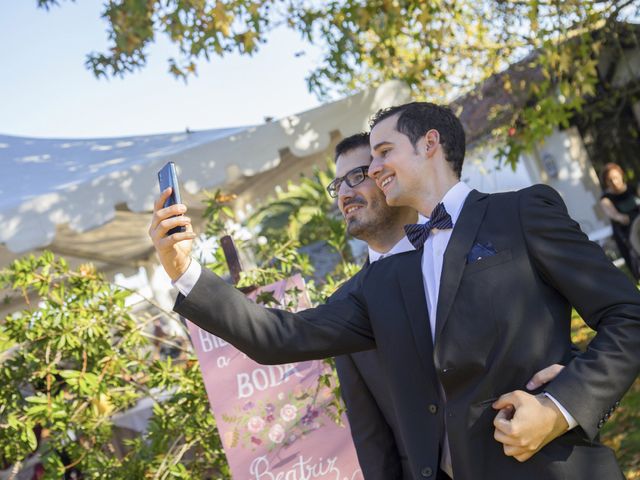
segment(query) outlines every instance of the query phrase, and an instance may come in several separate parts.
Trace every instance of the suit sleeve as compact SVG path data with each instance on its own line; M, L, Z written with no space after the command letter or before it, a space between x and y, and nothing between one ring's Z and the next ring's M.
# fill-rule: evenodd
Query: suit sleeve
M375 343L362 297L356 288L345 298L325 305L295 313L265 307L255 304L239 291L208 270L202 269L200 277L188 296L179 295L173 310L203 329L227 341L256 361L265 364L277 364L323 358L340 354L375 348Z
M575 308L589 326L597 332L584 353L576 356L545 389L569 411L592 441L597 435L599 430L638 375L640 362L640 295L637 289L623 273L613 266L599 246L589 241L576 222L569 217L564 203L556 191L549 187L540 185L523 190L520 194L520 217L529 254L542 278L565 297Z
M342 396L347 408L347 413L352 436L361 468L365 478L386 480L402 478L402 468L399 451L395 440L394 433L351 355L343 355L335 358L336 369L339 377Z

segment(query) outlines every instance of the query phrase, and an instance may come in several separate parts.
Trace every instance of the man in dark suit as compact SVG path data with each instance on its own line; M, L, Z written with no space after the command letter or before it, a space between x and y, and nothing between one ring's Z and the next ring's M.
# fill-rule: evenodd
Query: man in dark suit
M335 362L352 435L364 477L368 480L396 480L412 478L405 449L398 431L391 397L388 391L388 386L380 373L383 369L378 354L374 349L369 351L337 356ZM347 137L335 146L336 177L326 189L337 200L338 206L345 220L348 234L367 243L368 255L365 267L389 256L414 250L403 229L404 225L417 222L419 218L416 211L407 207L391 207L387 205L384 196L367 174L371 159L368 132ZM552 379L563 367L557 364L546 368L536 374L527 385L533 388ZM332 297L333 301L345 297L349 292L343 289ZM420 217L420 223L424 222L424 217Z
M150 232L164 268L186 296L179 296L175 310L263 363L284 363L377 348L411 474L414 478L497 479L539 480L544 479L623 478L612 451L597 443L598 431L637 375L640 362L640 299L636 288L614 268L597 245L592 244L569 217L560 197L549 187L537 186L515 192L487 196L458 183L464 154L464 134L458 120L447 109L429 104L410 104L377 116L371 134L373 161L369 170L391 205L408 205L430 218L425 228L408 228L418 249L376 262L350 280L348 297L296 314L257 306L216 276L184 257L184 240L193 239L189 220L169 217L185 212L185 206L163 209L157 202ZM577 357L537 396L521 390L532 373L549 362L566 363L571 356L570 337L571 304L597 333L585 353ZM178 225L187 225L187 232L163 238L164 233Z

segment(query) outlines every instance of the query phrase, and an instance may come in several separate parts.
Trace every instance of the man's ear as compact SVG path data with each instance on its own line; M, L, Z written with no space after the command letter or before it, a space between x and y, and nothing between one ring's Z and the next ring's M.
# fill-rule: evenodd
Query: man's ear
M436 147L440 144L440 136L438 131L434 129L431 129L424 135L426 152L433 152Z

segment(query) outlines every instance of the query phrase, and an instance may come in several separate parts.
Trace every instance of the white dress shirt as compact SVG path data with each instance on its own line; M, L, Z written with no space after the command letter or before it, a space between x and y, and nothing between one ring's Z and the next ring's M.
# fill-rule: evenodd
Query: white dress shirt
M180 293L186 297L188 295L195 285L200 276L202 267L200 265L196 260L192 258L189 265L188 269L172 284L177 288Z
M435 341L437 307L440 282L442 271L444 254L448 245L453 229L440 230L433 229L423 245L422 266L423 283L429 318L432 341ZM465 201L471 190L464 182L457 182L445 195L441 201L444 205L451 218L454 228ZM440 468L453 479L451 456L445 422L445 431ZM440 387L442 398L446 402L445 391Z
M435 341L436 321L436 314L441 275L442 275L443 261L444 254L448 245L453 229L442 230L434 229L425 241L422 259L422 265L423 283L426 297L431 330L432 340ZM466 199L471 190L464 182L457 182L445 195L441 201L451 217L454 228Z

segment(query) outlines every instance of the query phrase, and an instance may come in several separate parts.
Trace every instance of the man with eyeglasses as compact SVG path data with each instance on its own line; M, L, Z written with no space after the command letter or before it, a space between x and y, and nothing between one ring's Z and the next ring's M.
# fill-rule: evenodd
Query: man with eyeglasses
M381 374L382 366L376 350L336 356L335 362L340 381L342 396L345 402L352 436L364 477L368 480L388 480L412 478L402 437L399 433L388 385ZM426 220L409 207L391 207L387 205L383 193L367 175L371 159L368 133L360 133L344 139L335 146L336 177L327 187L328 194L337 199L338 206L346 222L348 234L368 244L368 256L365 266L392 255L414 250L403 229L405 224L422 223ZM563 369L562 365L554 364L536 373L527 385L531 390L551 380ZM338 300L348 294L348 285L336 293L331 300Z

